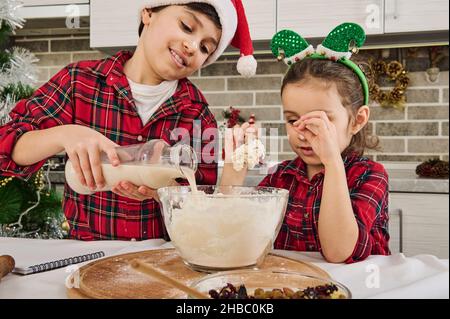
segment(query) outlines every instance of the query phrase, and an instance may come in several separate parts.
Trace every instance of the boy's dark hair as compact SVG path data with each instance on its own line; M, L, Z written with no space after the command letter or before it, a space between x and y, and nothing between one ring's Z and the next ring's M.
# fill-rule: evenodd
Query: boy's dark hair
M354 120L359 108L364 105L364 97L361 83L355 72L342 64L327 60L311 59L307 58L298 62L291 66L284 78L281 89L282 95L286 85L316 79L323 81L327 85L335 84L342 101L343 106L349 111L350 116L350 122ZM371 149L378 149L379 140L376 136L369 134L367 125L358 132L354 135L348 147L344 150L343 154L347 154L350 152L355 152L362 156L366 148Z
M218 15L216 10L212 5L205 3L192 2L185 5L183 5L196 12L197 12L201 13L205 15L214 23L217 28L221 30L222 28L219 15ZM151 8L152 13L153 12L158 12L170 6L171 5L164 5L159 7ZM141 21L138 32L139 36L140 36L143 30L144 26L143 22Z

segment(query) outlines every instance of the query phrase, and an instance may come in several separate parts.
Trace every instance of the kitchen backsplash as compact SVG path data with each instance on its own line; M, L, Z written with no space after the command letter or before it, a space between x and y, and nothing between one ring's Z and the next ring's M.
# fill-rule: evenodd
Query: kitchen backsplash
M407 103L404 110L389 108L383 108L375 104L371 104L371 122L369 130L380 138L382 151L368 153L373 159L384 162L419 162L432 158L448 160L449 148L449 59L448 46L438 48L444 56L437 65L440 69L438 81L434 83L427 81L426 71L430 66L429 47L376 50L362 50L359 55L365 57L371 56L377 59L383 55L386 61L398 60L404 64L411 80L407 93ZM250 80L240 77L235 69L237 57L231 56L224 57L214 64L198 72L190 79L202 89L219 123L224 121L222 111L230 106L240 108L243 116L247 117L253 112L264 128L278 128L279 140L278 146L279 160L293 157L287 139L282 115L279 90L286 67L267 55L256 55L259 63L257 76ZM38 57L39 84L43 83L67 64L81 60L103 58L107 54L89 48L89 34L78 34L59 36L18 36L14 39L16 45L30 49ZM394 85L386 81L385 87Z

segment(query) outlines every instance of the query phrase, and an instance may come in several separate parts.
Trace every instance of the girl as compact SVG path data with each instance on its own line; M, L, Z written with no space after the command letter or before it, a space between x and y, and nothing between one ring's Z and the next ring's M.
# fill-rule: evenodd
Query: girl
M197 175L197 184L216 184L217 162L212 161L215 157L214 151L205 151L210 158L205 159L202 152L214 139L194 140L194 125L201 128L201 133L208 129L215 129L217 124L202 94L187 78L199 69L214 62L232 41L246 56L239 69L247 75L254 73L256 66L254 61L248 27L240 0L181 0L148 0L147 5L140 13L142 23L139 29L140 38L134 54L124 51L106 59L97 61L82 61L67 66L36 91L30 99L20 101L11 112L11 121L0 129L0 171L2 175L28 178L40 168L48 158L64 150L72 163L81 183L93 190L105 186L100 164L100 153L105 152L113 165L120 164L114 147L140 143L153 139L164 139L171 144L178 142L171 140L170 133L175 129L185 131L191 145L201 145ZM86 240L101 239L146 239L163 237L165 233L157 197L156 190L123 181L114 186L113 192L101 192L90 195L80 195L65 185L63 209L70 226L69 237Z
M362 72L355 64L334 58L327 58L322 54L313 53L293 64L284 78L281 90L282 102L288 137L291 148L299 157L281 163L273 174L267 175L258 186L283 188L290 191L289 203L281 230L274 245L276 249L282 249L306 251L320 251L328 261L338 263L343 262L350 263L362 260L371 254L390 255L388 244L388 176L382 165L362 156L365 148L374 148L377 144L368 142L365 129L368 122L370 111L367 105L368 91ZM238 172L234 170L232 163L225 163L221 185L242 184L246 171Z

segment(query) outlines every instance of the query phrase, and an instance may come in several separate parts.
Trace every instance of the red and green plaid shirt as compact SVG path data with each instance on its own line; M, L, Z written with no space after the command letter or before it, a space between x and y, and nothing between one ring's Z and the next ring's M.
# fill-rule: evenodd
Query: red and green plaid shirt
M389 255L390 251L388 245L389 238L388 227L388 176L383 166L364 157L360 157L354 154L344 157L348 188L354 214L358 224L359 234L357 243L352 254L345 262L350 263L360 261L372 254ZM275 243L275 248L279 249L303 251L322 251L318 234L318 221L323 188L324 172L317 173L310 181L307 176L306 163L299 157L293 160L281 163L273 174L266 176L259 186L283 188L289 190L289 201L282 227Z
M123 51L113 56L99 61L83 61L69 65L60 71L34 93L30 99L20 101L10 114L12 120L0 129L0 173L5 176L17 176L28 178L43 165L45 161L26 167L17 165L10 157L17 139L29 131L45 129L60 125L75 124L86 126L96 130L119 145L130 145L144 142L151 139L164 139L171 144L177 143L170 140L169 134L176 128L183 129L190 134L189 141L194 148L215 158L214 149L210 144L215 138L194 133L200 128L200 133L209 128L217 129L217 124L202 93L187 79L180 80L175 94L158 109L144 126L137 112L123 67L126 61L132 57L131 53ZM166 236L159 204L153 200L138 201L120 196L110 192L99 192L92 195L81 195L74 192L66 183L64 193L63 209L70 226L70 237L85 240L108 239L133 239L141 240ZM197 154L200 160L196 176L197 184L214 185L217 179L217 159L210 164L205 163L201 154Z

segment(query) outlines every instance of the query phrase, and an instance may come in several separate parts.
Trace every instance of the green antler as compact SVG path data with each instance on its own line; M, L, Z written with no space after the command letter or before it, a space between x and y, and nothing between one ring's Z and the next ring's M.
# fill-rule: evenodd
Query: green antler
M322 43L322 46L333 51L340 52L347 52L351 51L355 47L360 48L364 43L366 39L366 35L362 27L357 24L353 23L343 23L332 30L327 37Z
M282 30L276 34L272 39L271 44L271 49L274 55L281 61L285 57L285 62L289 65L295 61L301 59L307 55L314 53L313 47L302 37L295 32L290 30Z
M367 80L363 72L350 58L355 49L362 47L366 39L365 33L362 27L354 23L343 23L332 30L322 44L319 44L316 50L305 40L301 36L294 32L289 30L284 30L279 32L272 38L271 45L271 49L273 53L280 61L284 59L285 64L291 65L305 58L318 59L328 59L342 64L354 71L360 80L363 89L364 97L364 104L368 106L369 100L369 92Z
M284 52L285 57L291 57L307 48L310 44L299 35L295 32L290 30L284 30L277 33L273 38L271 42L271 48L273 53L277 58L280 54L280 50L281 48Z
M325 40L317 48L317 53L318 53L334 61L338 61L354 71L360 80L363 89L364 97L364 104L368 106L369 100L369 92L367 80L363 72L355 63L350 60L352 53L355 53L355 49L362 47L366 39L365 33L362 27L354 23L343 23L332 30Z

